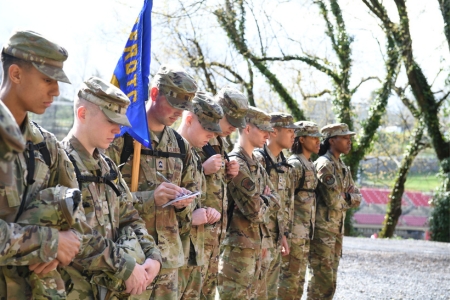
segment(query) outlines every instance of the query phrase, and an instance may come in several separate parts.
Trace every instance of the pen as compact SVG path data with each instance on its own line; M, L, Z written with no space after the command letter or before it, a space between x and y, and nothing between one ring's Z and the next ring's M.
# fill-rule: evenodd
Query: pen
M156 171L156 174L162 178L165 182L170 183L172 182L169 180L162 174L158 171ZM189 194L182 193L178 196L184 196ZM192 193L191 191L190 193Z
M170 183L172 182L170 181L162 174L158 171L156 171L156 174L162 178L165 182Z

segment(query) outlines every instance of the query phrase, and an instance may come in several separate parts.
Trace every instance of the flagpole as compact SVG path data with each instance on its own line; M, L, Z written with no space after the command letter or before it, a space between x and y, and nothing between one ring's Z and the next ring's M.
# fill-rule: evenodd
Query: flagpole
M140 160L142 144L135 140L134 141L134 149L132 167L131 182L131 186L130 188L131 192L135 192L138 190L139 168L140 170Z

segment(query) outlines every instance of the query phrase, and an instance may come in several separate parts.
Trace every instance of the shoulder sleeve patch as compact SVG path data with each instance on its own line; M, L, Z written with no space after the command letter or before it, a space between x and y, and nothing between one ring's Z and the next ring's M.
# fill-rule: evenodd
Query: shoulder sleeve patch
M248 190L249 191L253 191L255 188L255 184L251 178L246 177L248 178L243 179L241 183L241 186Z
M323 181L324 181L325 184L330 186L334 184L335 183L335 179L333 175L329 174L325 176Z

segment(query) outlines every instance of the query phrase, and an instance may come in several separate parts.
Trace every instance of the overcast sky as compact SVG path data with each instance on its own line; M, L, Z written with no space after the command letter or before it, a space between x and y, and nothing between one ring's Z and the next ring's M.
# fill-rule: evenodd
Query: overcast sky
M0 40L2 45L14 29L21 28L34 30L56 40L69 51L69 58L64 68L73 83L72 87L62 87L63 95L72 98L75 90L84 79L97 73L106 79L110 78L134 22L142 6L143 0L79 0L75 1L61 0L0 0ZM431 82L443 65L446 69L436 81L436 89L442 88L448 72L449 50L443 34L443 23L437 0L409 0L407 3L411 20L411 28L415 56L423 68ZM341 5L344 10L344 17L349 31L355 38L353 45L354 68L352 72L356 83L360 78L375 74L382 77L383 67L378 61L381 57L375 38L384 41L382 33L378 28L376 20L369 15L364 5L359 0L341 0ZM329 43L324 35L323 21L317 13L317 7L309 4L313 1L300 0L273 6L273 16L289 21L286 30L292 35L299 35L302 40L302 46L307 50L315 49L319 50L327 48ZM170 11L172 1L154 1L154 11ZM158 41L161 37L154 25L152 51L157 53ZM378 83L368 83L360 97L367 97L370 90L377 87ZM391 10L391 17L396 20L395 10ZM305 6L311 8L311 13L305 13ZM158 65L152 64L152 70ZM388 4L394 1L383 1ZM404 77L399 80L406 82ZM250 31L255 27L249 26Z

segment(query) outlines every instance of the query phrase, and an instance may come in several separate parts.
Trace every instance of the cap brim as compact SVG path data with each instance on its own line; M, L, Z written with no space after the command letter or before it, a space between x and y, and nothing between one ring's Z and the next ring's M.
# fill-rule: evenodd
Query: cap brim
M352 135L356 135L356 132L348 131L335 135L337 136Z
M228 115L225 115L227 120L233 127L238 128L244 129L245 128L247 124L245 120L245 117L239 118L235 118Z
M169 104L173 107L177 109L192 111L193 109L193 107L192 102L175 98L167 95L165 93L165 96Z
M208 131L216 133L222 133L222 131L219 124L218 123L208 122L204 121L199 118L200 119L198 119L203 128Z
M299 129L300 127L294 124L289 124L291 125L279 126L275 126L273 127L278 127L290 129Z
M55 80L62 82L71 84L70 80L68 78L62 69L58 67L49 65L40 64L33 62L32 64L42 73Z
M99 107L101 110L109 120L120 125L122 125L128 127L132 127L126 115L122 114L116 113L112 111L102 107Z
M274 130L272 126L264 125L258 125L254 124L256 127L263 131L272 132L274 132Z
M304 136L303 137L307 136L316 137L323 137L325 136L320 133L305 133L303 134L296 135L296 137L300 137Z

